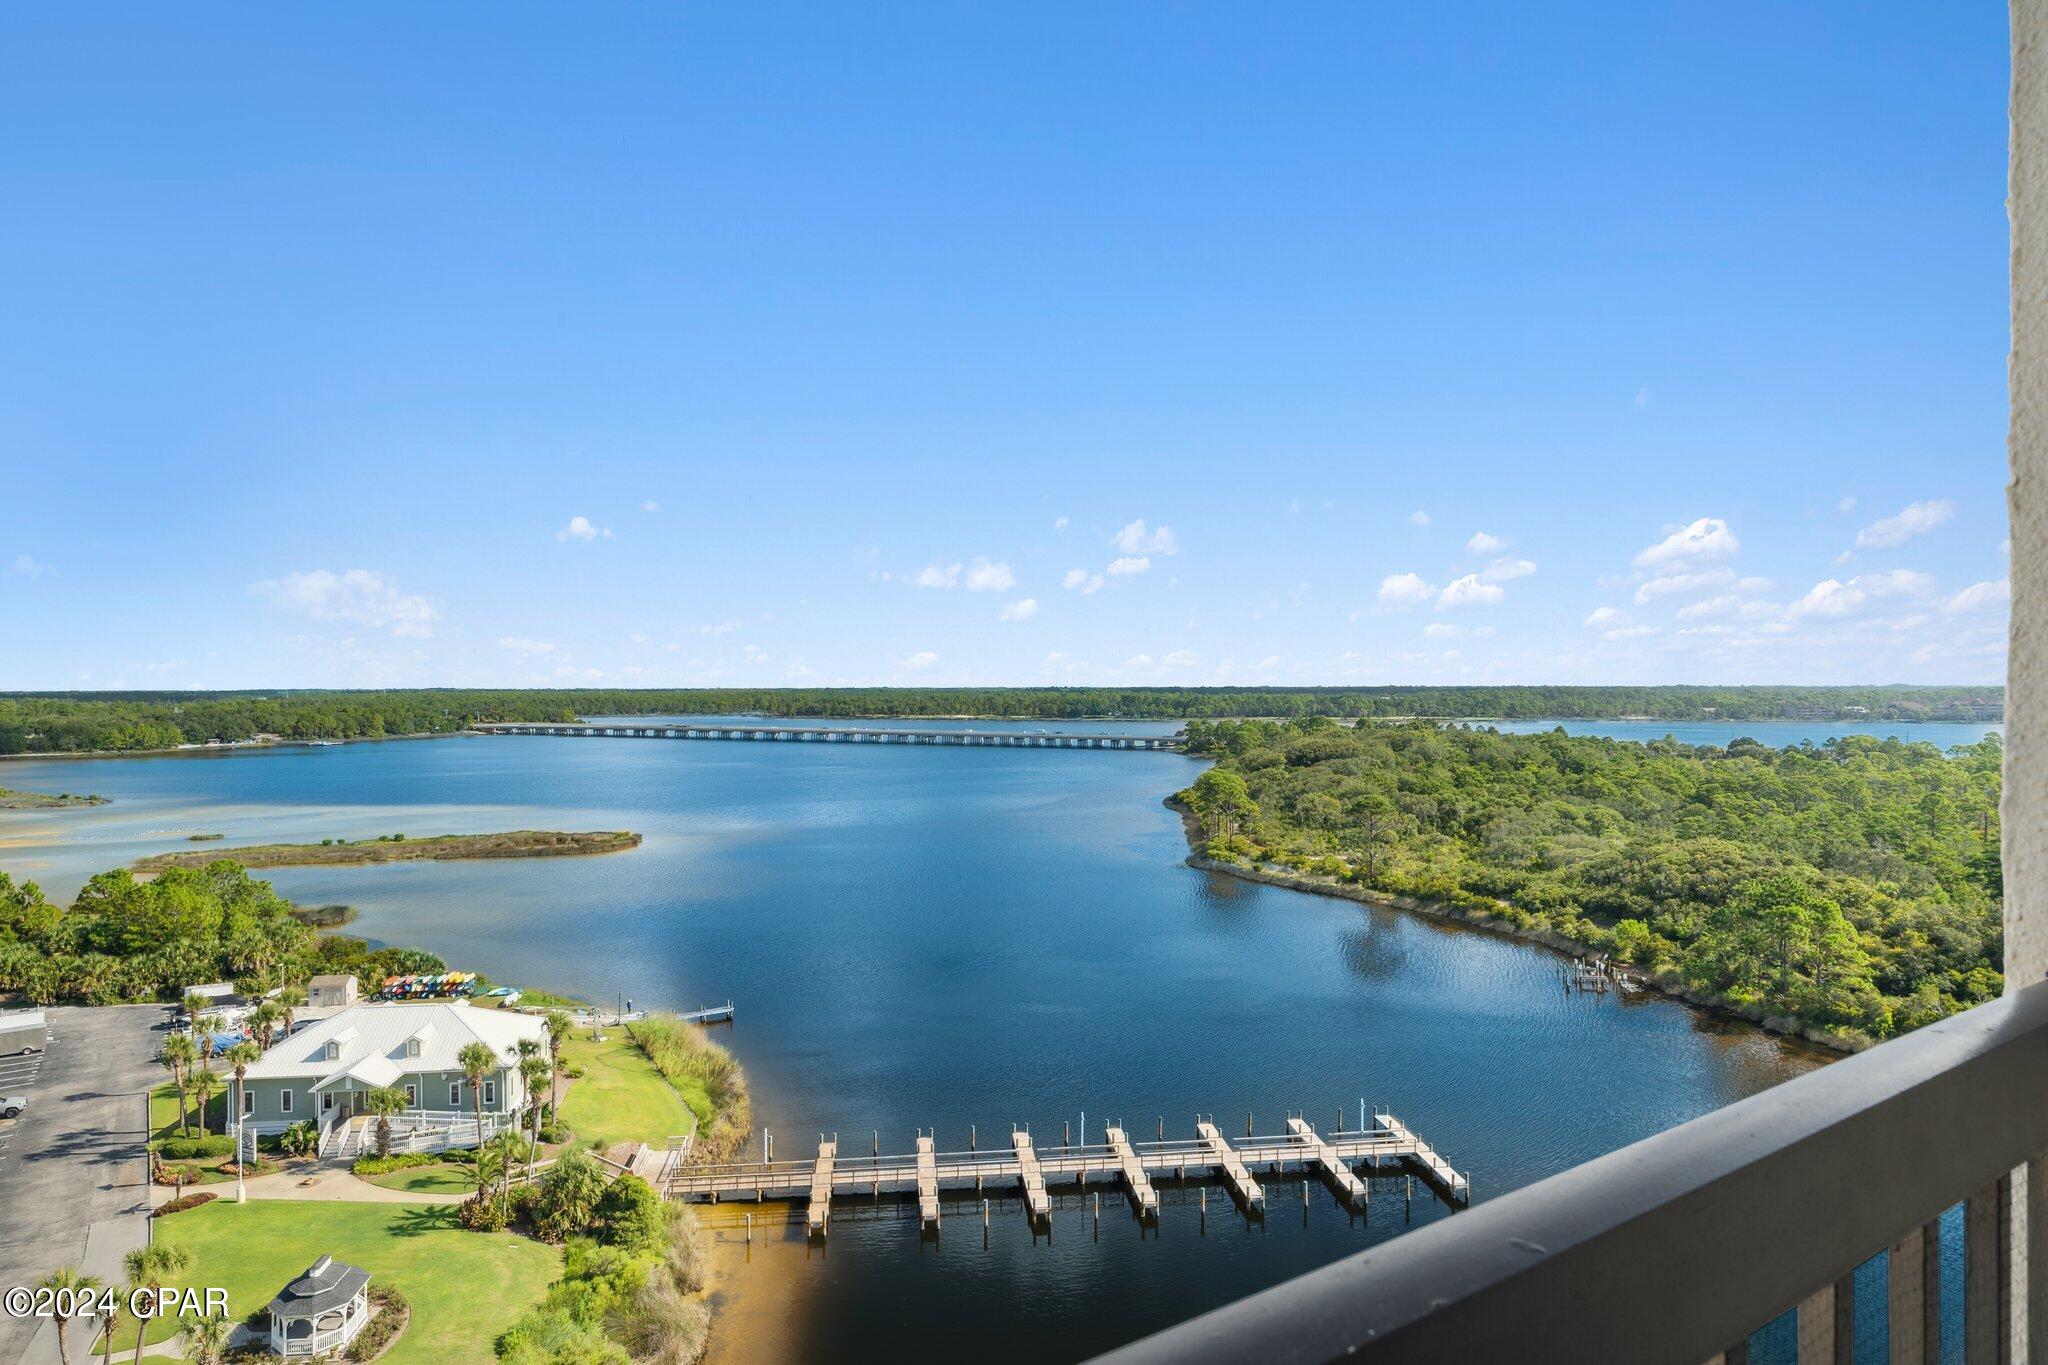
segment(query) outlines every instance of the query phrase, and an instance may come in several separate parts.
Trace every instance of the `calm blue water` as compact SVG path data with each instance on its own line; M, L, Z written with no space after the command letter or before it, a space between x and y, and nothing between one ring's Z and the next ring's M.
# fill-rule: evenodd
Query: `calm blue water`
M6 786L101 792L113 804L86 810L0 814L0 866L67 898L89 873L217 831L233 843L534 828L641 830L643 848L599 858L279 870L273 879L296 900L356 904L366 936L430 947L458 966L586 996L676 1007L733 997L740 1017L730 1035L782 1157L805 1153L820 1130L838 1133L846 1151L910 1148L917 1127L936 1127L941 1148L1001 1140L1013 1120L1051 1138L1068 1119L1187 1134L1198 1109L1239 1133L1249 1110L1266 1133L1294 1108L1325 1124L1365 1099L1400 1112L1472 1177L1483 1200L1798 1074L1815 1059L1668 1002L1565 998L1550 954L1481 934L1186 869L1179 821L1159 803L1200 770L1180 755L557 738L467 738L186 757L5 764ZM1014 1208L999 1209L985 1247L977 1209L948 1207L944 1236L923 1245L898 1208L837 1216L825 1249L763 1228L744 1263L730 1206L723 1359L1076 1359L1400 1233L1409 1223L1395 1187L1381 1187L1366 1219L1281 1183L1265 1222L1248 1225L1214 1194L1207 1213L1170 1201L1157 1233L1140 1229L1111 1195L1099 1229L1079 1202L1058 1210L1052 1236L1035 1238ZM1445 1216L1418 1197L1414 1222Z

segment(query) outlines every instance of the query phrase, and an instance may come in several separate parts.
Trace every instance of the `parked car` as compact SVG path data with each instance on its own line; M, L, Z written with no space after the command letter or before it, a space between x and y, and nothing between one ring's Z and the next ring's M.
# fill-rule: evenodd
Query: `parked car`
M27 1106L28 1100L26 1096L0 1096L0 1119L12 1119L18 1117Z

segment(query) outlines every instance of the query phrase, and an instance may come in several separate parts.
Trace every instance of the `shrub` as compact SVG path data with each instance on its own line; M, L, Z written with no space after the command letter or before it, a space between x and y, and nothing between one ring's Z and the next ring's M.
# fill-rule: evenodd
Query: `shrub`
M234 1149L234 1139L226 1135L209 1135L204 1137L174 1137L163 1140L159 1145L158 1154L168 1160L187 1160L232 1156Z
M667 1230L667 1216L661 1198L646 1181L636 1176L624 1175L613 1181L598 1201L595 1210L595 1221L599 1236L608 1244L633 1251L654 1250L662 1244Z
M388 1286L374 1285L369 1290L370 1301L377 1311L375 1315L343 1353L351 1361L368 1361L382 1353L409 1321L410 1303L399 1290Z
M212 1192L196 1192L183 1195L155 1208L151 1213L151 1218L159 1218L198 1207L216 1199L217 1195Z
M402 1153L387 1157L367 1156L357 1158L352 1164L351 1171L356 1176L365 1177L389 1173L394 1171L445 1164L454 1158L452 1153Z
M503 1203L493 1197L476 1196L466 1199L457 1206L456 1220L467 1230L489 1232L502 1231L507 1225L507 1212Z
M504 1365L626 1365L630 1358L622 1348L607 1339L595 1326L578 1322L564 1311L542 1308L528 1312L497 1340L497 1352Z
M578 1150L563 1155L542 1177L531 1211L536 1236L543 1240L559 1242L574 1234L589 1230L595 1221L598 1206L606 1191L606 1176L596 1160Z
M707 1162L726 1161L743 1146L751 1130L751 1103L744 1075L728 1050L710 1040L702 1029L673 1016L655 1014L627 1026L629 1035L667 1080L681 1088L686 1081L702 1087L714 1110L700 1130L693 1146L693 1160Z

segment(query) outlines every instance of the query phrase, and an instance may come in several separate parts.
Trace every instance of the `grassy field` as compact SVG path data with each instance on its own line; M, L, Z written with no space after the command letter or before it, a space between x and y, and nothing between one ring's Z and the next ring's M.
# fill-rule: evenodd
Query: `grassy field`
M403 1337L384 1359L390 1365L487 1365L495 1359L492 1340L539 1299L561 1270L561 1251L516 1235L468 1232L454 1223L454 1206L262 1200L239 1205L223 1201L161 1219L155 1237L190 1251L194 1266L180 1284L225 1287L235 1320L262 1308L286 1283L325 1253L371 1272L372 1282L396 1286L412 1303L412 1319ZM153 1323L149 1340L167 1340L177 1330L174 1322ZM133 1350L133 1325L125 1323L116 1348Z
M469 1194L474 1192L477 1184L473 1167L460 1165L442 1165L399 1170L368 1178L370 1183L389 1189L415 1193L446 1193Z
M179 1105L175 1085L166 1082L151 1091L149 1103L150 1124L153 1138L160 1139L178 1135ZM229 1104L226 1091L220 1091L211 1098L206 1111L208 1134L220 1134L227 1120ZM186 1107L187 1119L192 1121L196 1134L197 1106L189 1101Z
M562 1116L580 1144L643 1141L660 1148L669 1137L693 1131L708 1102L705 1097L680 1095L621 1031L613 1030L601 1044L590 1041L587 1034L566 1038L562 1050L571 1064L583 1069L584 1075L570 1083L562 1103Z

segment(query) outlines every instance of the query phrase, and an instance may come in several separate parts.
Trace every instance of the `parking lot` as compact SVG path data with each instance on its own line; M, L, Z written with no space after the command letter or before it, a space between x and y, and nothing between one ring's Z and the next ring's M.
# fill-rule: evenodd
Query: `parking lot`
M0 1057L0 1100L32 1095L41 1072L45 1053ZM0 1118L0 1170L5 1170L15 1133L21 1123L21 1119Z
M27 1094L30 1105L18 1120L0 1122L0 1281L0 1287L30 1283L55 1267L71 1265L118 1283L123 1252L147 1240L147 1090L162 1076L155 1060L173 1011L164 1005L50 1009L48 1051L37 1056L0 1058L0 1094ZM43 1324L0 1316L0 1365L56 1361L54 1334Z

